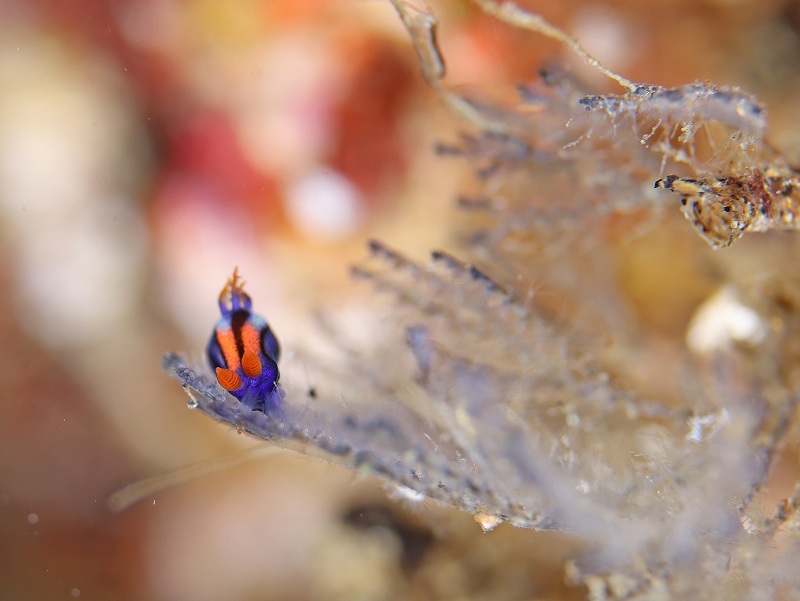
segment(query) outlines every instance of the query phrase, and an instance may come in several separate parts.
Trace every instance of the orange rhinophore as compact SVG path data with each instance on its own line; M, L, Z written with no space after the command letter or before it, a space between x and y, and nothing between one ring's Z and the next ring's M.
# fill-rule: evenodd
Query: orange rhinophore
M262 369L262 364L257 354L249 350L244 352L241 362L242 369L247 377L255 378L261 375Z
M242 384L241 378L234 371L225 368L217 367L216 370L217 379L221 386L225 389L232 392L238 390Z

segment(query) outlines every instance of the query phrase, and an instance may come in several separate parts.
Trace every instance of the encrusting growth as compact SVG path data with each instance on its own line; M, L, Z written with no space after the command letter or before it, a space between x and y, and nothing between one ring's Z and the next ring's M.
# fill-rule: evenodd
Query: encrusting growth
M706 174L695 178L672 176L657 180L654 187L670 190L681 195L682 212L714 249L727 247L746 232L765 232L771 230L800 230L800 174L785 171L780 173L772 169L766 173L756 168L740 176L732 175L722 178Z

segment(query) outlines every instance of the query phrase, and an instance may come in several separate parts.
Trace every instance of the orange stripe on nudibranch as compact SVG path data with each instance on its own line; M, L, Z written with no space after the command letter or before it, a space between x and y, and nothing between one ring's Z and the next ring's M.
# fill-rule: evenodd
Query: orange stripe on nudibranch
M219 367L217 367L216 370L217 379L221 386L225 389L232 392L238 390L242 385L241 377L232 370Z
M242 369L246 376L253 378L260 376L262 372L262 364L258 355L251 351L248 350L244 352L241 363L242 363Z
M229 328L218 328L215 333L218 344L225 360L226 367L234 371L240 367L240 359L237 347L235 333Z
M245 322L240 329L240 335L244 351L249 351L256 354L259 354L261 350L261 345L260 330L256 329L252 324Z

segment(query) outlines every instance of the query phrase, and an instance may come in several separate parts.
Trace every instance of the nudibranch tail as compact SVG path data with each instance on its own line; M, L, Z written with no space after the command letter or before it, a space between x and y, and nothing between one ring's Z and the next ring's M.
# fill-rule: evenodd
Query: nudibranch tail
M280 376L277 361L280 355L280 348L276 337L263 317L251 311L252 300L244 290L244 281L240 279L236 268L219 295L220 318L213 331L207 347L209 361L216 374L218 383L245 405L255 410L264 411L275 409L281 397L278 381Z

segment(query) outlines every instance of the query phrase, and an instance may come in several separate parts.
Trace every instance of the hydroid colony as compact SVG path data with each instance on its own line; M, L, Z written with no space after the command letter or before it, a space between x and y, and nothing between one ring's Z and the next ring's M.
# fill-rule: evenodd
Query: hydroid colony
M434 499L468 512L487 530L503 522L525 528L569 532L582 547L563 568L569 583L584 585L591 598L648 598L737 599L800 595L800 579L796 571L798 490L775 508L762 512L763 485L791 430L797 400L800 293L793 240L785 235L751 250L751 263L726 248L748 231L796 230L798 174L766 140L766 111L756 98L738 89L701 82L673 88L634 83L606 69L562 31L511 3L475 0L484 11L503 21L556 39L623 88L619 95L591 95L567 73L550 69L539 82L520 86L521 109L475 103L444 86L445 62L437 46L435 16L398 0L391 0L414 44L425 78L442 101L475 130L440 151L473 160L485 188L460 202L474 224L465 237L469 261L435 250L428 265L414 262L380 242L369 243L369 257L352 271L393 303L395 330L386 324L377 349L341 344L342 361L329 370L322 364L310 390L298 354L283 355L280 380L268 345L234 341L240 352L213 353L222 388L209 370L192 368L176 355L167 355L164 366L184 385L192 407L268 441L307 452L382 478L409 498ZM680 210L713 249L718 289L698 312L677 361L686 367L685 382L647 393L614 375L600 342L605 335L633 355L642 329L626 320L618 285L601 266L612 254L607 229L620 215L646 213L653 221ZM561 320L530 297L531 283L547 271L555 289L582 306L583 319ZM261 377L252 356L267 358L270 385L247 388L249 379ZM236 393L241 389L267 391L261 401ZM584 336L579 329L587 321L603 324ZM246 294L235 276L229 294Z

